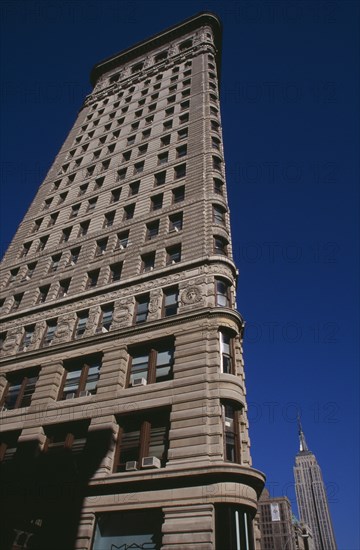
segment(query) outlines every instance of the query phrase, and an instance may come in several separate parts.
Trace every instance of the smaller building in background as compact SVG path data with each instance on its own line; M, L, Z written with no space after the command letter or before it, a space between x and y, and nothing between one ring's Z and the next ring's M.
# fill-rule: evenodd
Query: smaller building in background
M268 490L264 489L261 495L257 514L259 527L261 534L261 541L260 546L261 550L296 550L295 540L292 519L292 512L290 500L286 496L275 497L271 498Z

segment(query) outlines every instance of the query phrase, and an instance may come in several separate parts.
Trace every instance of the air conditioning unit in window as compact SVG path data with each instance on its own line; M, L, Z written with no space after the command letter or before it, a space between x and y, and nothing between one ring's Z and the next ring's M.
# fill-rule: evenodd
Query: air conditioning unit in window
M108 333L109 331L110 330L105 327L101 327L101 332L104 333Z
M122 244L120 244L119 247L120 251L121 250L125 249L124 245Z
M179 232L179 227L175 226L174 229L175 232Z
M233 425L233 420L231 418L225 417L225 426L228 427L232 427Z
M171 263L171 265L173 265L177 263L176 260L172 260Z
M22 349L23 352L26 352L28 350L28 346L24 345Z
M101 255L105 255L106 250L105 252L105 250L101 250L101 254L100 252Z
M66 400L75 398L76 394L75 392L70 392L72 393L68 393L66 396Z
M144 457L142 460L142 468L154 468L158 469L161 468L161 464L160 460L156 457Z
M147 380L145 378L141 377L142 378L134 378L132 381L132 386L143 386L147 385Z
M135 461L127 461L125 465L125 470L128 471L136 471L138 468L138 463Z
M1 412L4 412L8 410L8 409L4 404L0 409Z
M70 262L70 266L75 266L75 263L72 259Z
M84 390L85 391L80 391L79 396L80 397L87 397L92 395L90 391Z

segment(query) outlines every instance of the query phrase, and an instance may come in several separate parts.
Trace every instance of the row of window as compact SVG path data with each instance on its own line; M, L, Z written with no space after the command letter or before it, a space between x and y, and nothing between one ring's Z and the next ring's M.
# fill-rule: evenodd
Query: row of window
M226 226L226 209L221 205L213 204L213 224ZM135 209L135 203L127 204L123 209L123 214L122 221L130 220L134 217ZM114 223L116 210L105 213L104 217L103 228L111 227ZM74 227L63 228L59 243L68 242ZM70 218L73 219L77 217L82 203L78 203L71 208ZM45 234L40 240L37 248L37 252L44 250L48 238ZM44 221L44 218L37 218L34 223L33 233L39 231ZM181 215L177 213L169 215L169 231L174 230L173 221ZM139 189L140 181L131 183L131 191L135 196ZM78 236L83 236L87 233L88 225L80 224ZM115 189L112 193L113 203L120 198L121 188L120 193L115 195ZM53 214L50 218L51 225L54 225L57 218ZM219 194L222 194L222 184L221 180L216 180L215 184L220 181ZM162 173L157 175L159 176L159 182L161 182L160 176L166 178ZM159 220L150 223L159 225ZM151 210L155 209L152 201L151 206ZM177 231L182 228L182 222L181 227L177 227ZM174 195L173 200L177 197Z
M63 175L78 169L81 165L84 157L79 157L73 162L67 162L61 166L58 175ZM180 112L189 110L190 104L190 100L180 102L178 111ZM154 115L149 115L144 118L143 122L145 127L151 125L154 121ZM175 114L175 107L173 106L166 109L165 108L164 117L167 118ZM179 116L179 123L182 124L188 121L189 117L188 113ZM121 117L115 120L117 129L123 125L126 117ZM134 122L130 128L130 132L138 130L140 126L140 120ZM127 145L133 145L136 136L132 135L127 138ZM143 116L143 110L135 111L134 117L139 119ZM109 132L111 130L113 122L104 125L105 132ZM95 130L94 129L88 134L90 139L94 136ZM164 129L169 129L169 123L165 124L165 121L163 124ZM160 115L161 111L159 109L155 114ZM96 120L92 125L97 128ZM114 147L110 146L111 148L110 152L113 152ZM153 112L155 110L156 104L154 106ZM100 155L99 151L97 155Z
M166 258L165 265L168 266L181 262L181 244L175 244L166 248ZM140 273L151 271L155 268L156 251L151 251L140 256ZM214 235L213 240L213 254L228 256L228 247L229 243L227 239L219 235ZM110 283L120 280L123 263L120 261L110 265L110 272L107 282ZM146 240L152 240L159 234L159 219L146 224ZM87 280L85 288L89 289L97 286L100 273L100 268L87 272ZM170 231L178 232L182 230L182 212L169 216L170 224ZM114 251L127 248L129 241L129 231L117 234L117 239ZM105 255L108 245L108 238L104 238L96 241L95 257ZM71 278L67 278L59 281L59 287L57 295L58 299L66 296L71 282ZM50 290L50 284L39 288L37 303L44 303ZM19 308L25 292L14 294L10 312L14 312ZM67 265L73 267L77 263L81 248L71 250ZM57 271L61 258L61 254L53 255L48 274ZM26 282L30 280L36 267L36 262L27 265L27 271L21 281ZM17 273L19 268L12 270L9 282L13 282L16 278ZM4 307L5 299L0 300L0 307Z
M57 179L53 184L50 192L52 193L57 191L63 183L66 187L74 182L76 174L72 174L64 178ZM138 146L137 153L134 149L123 153L123 161L126 162L130 160L131 154L141 156L147 152L148 144ZM95 179L92 191L94 192L99 191L102 187L106 176L100 176ZM162 148L170 145L172 134L168 134L161 137L159 146ZM188 128L186 127L177 131L177 140L182 141L188 137ZM181 158L187 154L187 148L185 144L176 148L176 157ZM78 193L79 196L84 195L89 188L89 181L80 185ZM46 199L43 209L48 209L52 203L53 197ZM163 153L158 155L158 164L163 164L165 161L165 155ZM151 133L151 129L142 132L142 139L145 139L149 137ZM106 151L109 153L112 152L115 145L108 147ZM115 134L118 136L121 132L119 131L113 134L111 139L116 139ZM100 138L100 142L105 143L107 136ZM61 203L64 202L63 193L60 197ZM134 136L130 138L133 140Z
M120 107L120 100L117 101L112 104L112 111L108 110L105 114L105 108L99 109L96 113L94 112L87 115L86 120L86 124L81 127L81 132L88 130L90 121L93 125L104 124L109 121L113 120L116 116L123 115L129 111L129 108L135 108L135 119L139 118L146 114L153 112L158 108L157 99L163 102L166 98L166 104L170 105L180 100L181 101L190 96L191 90L191 79L189 78L182 82L184 88L181 92L177 90L177 84L173 84L168 88L169 96L166 89L162 89L163 94L159 98L159 92L151 93L148 103L146 103L146 99L148 96L148 90L142 90L145 92L142 98L138 99L135 106L135 101L130 105L133 99L132 95L128 95L121 103L124 106ZM69 155L71 159L75 154L75 150L70 150ZM144 110L146 104L146 111ZM164 107L161 105L160 109Z
M129 364L126 387L142 386L167 381L173 379L174 355L175 351L173 338L129 347ZM58 394L58 400L64 400L88 396L96 394L98 381L100 377L102 364L101 355L97 354L64 361L64 374ZM7 383L0 402L3 411L29 406L39 377L40 368L34 368L7 374ZM227 374L235 374L235 362L234 358L235 342L234 334L227 329L219 329L220 372ZM176 313L177 305L177 289L172 289L167 292L164 298L164 307L165 315L172 315ZM108 306L102 310L102 318L98 328L110 327L112 320L112 309ZM31 343L31 327L26 327L23 342L23 348ZM77 330L82 333L86 329L80 316Z
M162 314L164 318L177 314L179 302L179 294L178 287L170 287L163 290ZM150 294L146 293L136 297L133 324L140 324L148 321L150 302ZM230 286L228 282L222 279L215 279L215 300L216 306L229 307L231 303ZM107 304L101 307L101 312L96 332L99 333L108 332L111 328L113 321L114 304ZM74 338L81 338L85 333L88 326L89 318L89 310L77 312L77 317L76 324L73 335ZM42 340L42 346L48 346L52 344L57 329L58 323L58 319L52 319L47 321L47 325ZM25 327L22 341L20 345L20 350L26 351L33 341L35 333L35 325L30 325ZM50 285L39 288L38 304L46 301L50 286ZM59 292L62 297L66 296L70 283L70 278L61 282L59 286ZM99 275L98 271L89 273L89 288L96 286ZM116 280L120 278L121 274L121 264L114 264L112 270L112 277ZM7 333L0 333L0 349L2 348L6 340ZM22 296L17 295L17 299L21 301Z
M160 193L150 197L150 211L153 211L161 209L163 204L163 193ZM122 221L126 222L134 218L136 203L130 203L123 207L123 216ZM175 204L181 202L185 199L185 188L183 185L172 190L172 203ZM84 237L88 234L91 220L89 219L80 222L77 237ZM35 246L35 249L31 252L38 253L44 251L50 236L50 234L41 237ZM116 211L111 211L104 214L103 228L107 228L112 226L114 222ZM73 226L63 229L59 242L60 243L64 243L68 242L73 231ZM29 253L34 241L28 241L24 243L20 253L19 258L25 258ZM111 204L115 203L119 201L121 193L121 188L111 191ZM92 208L95 208L96 202L92 203ZM53 218L55 224L57 216ZM41 217L38 221L42 223ZM78 215L75 213L74 218Z
M119 427L118 437L113 462L113 469L114 473L133 471L140 469L165 467L168 459L170 420L170 409L156 409L134 415L125 415L116 417ZM44 447L44 452L60 452L72 450L75 457L84 451L88 434L89 421L83 421L60 424L53 426L45 426L44 430L47 437ZM221 401L224 448L224 460L235 463L241 463L240 434L240 422L241 408L237 403L229 401ZM7 461L13 457L16 451L18 432L10 432L2 434L2 440L0 444L0 461Z

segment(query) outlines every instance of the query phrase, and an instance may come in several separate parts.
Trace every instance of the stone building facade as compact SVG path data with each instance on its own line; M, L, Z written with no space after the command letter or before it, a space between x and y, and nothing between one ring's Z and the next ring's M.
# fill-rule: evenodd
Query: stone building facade
M1 273L0 455L3 490L1 548L14 549L101 550L105 548L134 548L170 550L252 550L255 544L252 523L265 478L251 464L242 345L244 321L235 308L236 269L232 256L221 127L219 92L221 29L217 16L203 12L96 65L90 75L94 90L85 100L73 126L4 256Z

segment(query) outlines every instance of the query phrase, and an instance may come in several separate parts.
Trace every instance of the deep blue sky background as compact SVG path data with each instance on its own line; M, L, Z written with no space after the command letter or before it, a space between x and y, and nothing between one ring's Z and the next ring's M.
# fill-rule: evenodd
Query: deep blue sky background
M298 407L310 449L316 454L326 481L339 550L358 550L358 418L358 219L358 102L358 37L359 3L350 1L247 1L239 2L165 1L32 1L2 0L2 64L1 249L6 248L74 120L85 93L89 93L88 74L94 63L202 10L212 10L221 17L224 25L222 79L222 118L235 258L240 271L237 305L247 321L245 359L254 466L266 472L271 494L289 496L296 512L292 468L298 444L295 416Z

